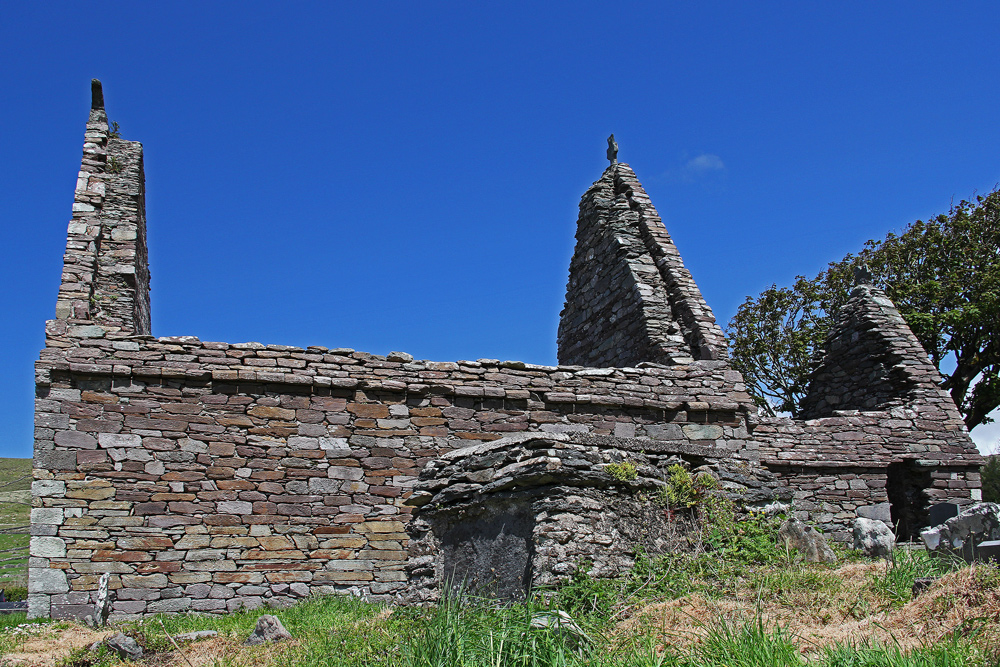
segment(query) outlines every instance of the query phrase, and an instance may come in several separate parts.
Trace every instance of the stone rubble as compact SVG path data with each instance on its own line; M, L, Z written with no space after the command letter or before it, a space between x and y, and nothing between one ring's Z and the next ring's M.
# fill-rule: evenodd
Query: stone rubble
M777 536L786 549L794 549L799 551L806 562L823 563L837 563L837 557L828 544L825 537L812 526L807 525L794 517L786 520L779 528Z
M888 559L892 557L892 552L896 542L896 538L889 527L882 521L860 517L854 521L853 534L853 548L860 551L868 558L883 558Z
M258 620L253 632L243 644L252 646L267 643L271 643L293 638L277 617L272 615L262 615Z
M943 524L921 531L921 537L927 551L959 556L970 562L982 559L981 555L977 553L977 547L984 542L1000 540L1000 503L978 503L964 509L959 515L948 520Z
M122 660L137 660L142 658L144 654L143 650L134 639L120 632L119 632L105 639L103 643Z

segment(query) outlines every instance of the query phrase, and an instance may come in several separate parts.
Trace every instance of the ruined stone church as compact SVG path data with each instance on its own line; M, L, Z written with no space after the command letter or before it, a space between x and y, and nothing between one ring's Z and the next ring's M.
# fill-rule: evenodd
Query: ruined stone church
M36 368L35 434L29 615L79 618L93 613L100 575L109 573L113 616L125 618L160 612L222 612L290 602L310 594L343 592L390 600L433 589L449 576L481 581L498 561L507 568L495 591L504 595L558 580L586 561L598 577L617 573L641 545L669 528L670 514L642 504L635 485L655 484L656 471L671 461L715 471L724 487L753 505L785 500L790 512L843 540L856 516L884 519L905 539L927 524L927 507L945 500L961 505L979 500L981 460L936 370L890 300L872 285L858 285L833 328L810 386L805 419L759 417L740 374L729 365L726 339L632 168L615 159L583 196L558 341L558 367L497 360L422 361L400 352L382 356L348 349L202 341L194 336L158 338L151 335L142 145L110 133L100 83L95 80L55 309ZM607 471L627 462L640 471L632 482Z

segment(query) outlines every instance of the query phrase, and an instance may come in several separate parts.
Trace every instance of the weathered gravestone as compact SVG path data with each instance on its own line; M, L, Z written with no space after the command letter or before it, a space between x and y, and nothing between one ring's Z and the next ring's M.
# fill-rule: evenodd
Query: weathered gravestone
M979 545L1000 539L1000 503L977 503L941 524L921 531L921 537L928 551L960 556L969 562L981 559L977 552Z

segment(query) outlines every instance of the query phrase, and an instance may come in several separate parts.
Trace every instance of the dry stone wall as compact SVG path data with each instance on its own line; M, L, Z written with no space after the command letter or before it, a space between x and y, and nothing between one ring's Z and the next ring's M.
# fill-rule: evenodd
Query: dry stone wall
M854 410L883 410L893 406L920 404L936 412L927 418L934 421L944 420L942 426L951 429L958 425L961 418L952 400L939 387L941 376L893 303L884 292L870 285L858 285L852 292L849 302L844 306L827 339L821 361L811 378L810 388L802 406L803 415L806 419L829 416L835 411Z
M661 441L578 434L526 433L449 452L426 465L407 504L418 507L409 525L408 600L416 602L435 601L446 590L511 599L525 598L533 588L549 587L566 580L581 570L593 577L621 576L634 566L640 552L650 557L690 549L698 527L691 509L669 507L665 492L673 465L693 469L719 480L719 492L745 509L760 508L790 499L790 491L771 473L723 448L680 441Z
M762 462L796 489L796 512L846 542L854 516L880 519L895 527L899 536L916 539L920 527L927 525L927 508L944 501L965 505L979 500L981 459L950 396L938 386L941 377L889 298L880 290L869 285L856 286L831 329L822 358L812 377L803 409L807 419L765 419L751 425L754 438L760 442Z
M796 494L791 509L839 536L858 514L881 518L887 504L914 527L928 499L967 503L978 498L978 457L948 396L935 387L918 346L885 296L865 287L848 306L843 325L815 379L817 413L809 420L758 420L740 374L728 367L724 337L630 167L614 163L584 197L559 342L561 367L491 359L451 362L421 361L401 352L378 356L347 349L201 341L194 337L151 337L142 146L111 135L99 83L95 83L56 307L36 369L35 444L29 607L31 616L80 617L92 614L100 576L108 573L118 619L159 612L216 612L288 602L314 592L350 592L379 598L407 592L411 508L407 503L421 470L450 452L524 433L569 443L559 461L598 459L611 449L629 452L656 467L669 456L715 467L723 483L751 495L768 493L756 482L775 472ZM623 503L620 515L641 521L643 510L624 496L569 482L559 492L534 483L531 498L511 499L551 535L577 521L551 523L541 515L554 510L595 528L563 543L577 546L534 564L541 580L556 572L559 558L585 555L606 542L597 505L613 496ZM865 381L886 388L873 405L859 403ZM485 520L505 507L493 493L476 510ZM614 572L629 556L618 554L603 571ZM474 468L479 449L457 456ZM593 511L563 512L578 499Z
M446 451L513 432L588 433L701 443L733 457L756 459L755 443L746 438L746 394L733 390L733 374L718 362L696 362L680 368L592 369L540 366L491 360L448 363L417 361L402 353L382 357L346 350L200 342L191 338L71 338L58 320L50 323L51 343L37 364L35 537L33 559L32 614L77 617L89 613L99 574L111 571L115 614L123 616L164 611L221 611L286 601L313 591L348 591L374 596L393 594L403 586L408 509L402 504L423 464Z
M86 129L81 166L78 174L71 219L68 227L62 279L56 306L56 320L80 322L80 326L98 324L113 331L150 334L149 276L145 233L145 186L141 143L122 140L112 133L104 107L101 83L94 79L92 107Z
M559 363L599 367L624 367L649 361L662 364L687 363L693 360L727 360L727 341L676 249L659 216L629 165L614 162L583 196L580 205L576 249L571 261L566 304L561 316L558 337Z

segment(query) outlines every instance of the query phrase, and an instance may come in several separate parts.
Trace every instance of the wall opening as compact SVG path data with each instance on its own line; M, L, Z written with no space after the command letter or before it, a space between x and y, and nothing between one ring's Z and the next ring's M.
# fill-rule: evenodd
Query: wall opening
M897 541L914 541L919 539L920 530L929 525L927 488L931 486L930 470L908 460L890 464L887 469L887 493L890 504L890 514Z

